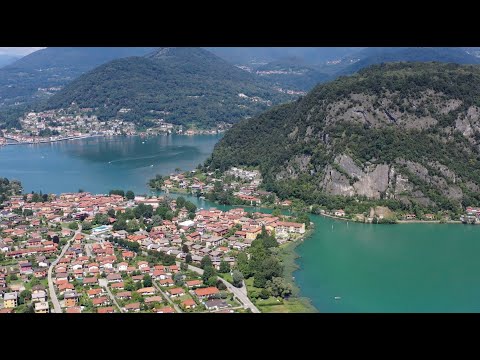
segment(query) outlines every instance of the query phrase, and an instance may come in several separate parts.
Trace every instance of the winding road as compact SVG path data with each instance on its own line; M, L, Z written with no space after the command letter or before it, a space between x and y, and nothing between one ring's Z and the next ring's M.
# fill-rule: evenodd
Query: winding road
M53 312L56 313L62 313L62 310L56 294L52 278L52 273L53 269L68 249L71 243L74 239L77 234L81 233L81 225L79 225L79 229L77 230L73 236L64 246L60 254L51 264L48 271L48 281L50 298L52 302L54 307Z
M244 308L250 308L253 313L261 313L259 309L254 305L248 297L246 288L245 283L242 288L237 288L222 278L218 277L227 287L229 291L231 291L243 305ZM197 267L191 265L187 265L189 269L201 275L203 274L203 270ZM178 266L181 262L177 262Z

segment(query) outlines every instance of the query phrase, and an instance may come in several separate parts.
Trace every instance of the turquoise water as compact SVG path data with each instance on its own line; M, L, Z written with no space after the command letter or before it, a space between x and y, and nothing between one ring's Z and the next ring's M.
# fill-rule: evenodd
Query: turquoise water
M301 290L302 295L310 298L314 306L321 312L480 312L480 226L424 224L392 225L370 225L339 221L318 216L310 216L315 225L315 233L297 247L300 269L294 273L295 279ZM144 140L139 137L117 138L96 138L49 144L0 147L0 176L21 180L26 191L61 192L76 191L80 188L95 193L101 193L116 188L143 193L148 191L146 181L156 174L168 174L176 168L192 169L207 158L220 136L161 136ZM227 211L230 206L220 206L192 197L187 197L200 207L207 208L214 206ZM336 295L342 299L335 300Z
M350 223L316 216L312 218L316 228L315 233L296 248L300 257L297 262L301 268L294 275L303 295L310 298L317 309L322 312L480 312L480 227L451 224L414 224L380 225ZM341 299L335 300L338 295Z
M146 193L147 189L146 181L158 173L165 175L171 173L177 168L184 169L193 169L210 155L216 142L220 139L220 135L174 136L160 136L144 139L137 137L101 137L44 144L5 146L0 148L0 176L22 181L25 191L39 191L55 193L83 190L95 193L103 193L116 188Z

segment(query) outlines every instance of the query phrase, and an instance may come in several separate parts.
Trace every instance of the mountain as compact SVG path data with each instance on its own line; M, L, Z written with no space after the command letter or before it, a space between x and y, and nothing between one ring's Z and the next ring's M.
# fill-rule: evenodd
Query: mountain
M360 51L343 59L344 63L352 62L354 63L338 71L336 75L343 75L352 74L363 68L374 64L378 64L386 62L427 62L431 61L448 63L467 64L480 64L480 58L468 53L464 48L432 47L398 47L394 48L384 47L371 47Z
M259 67L255 70L255 73L260 76L273 82L276 86L286 90L301 91L306 91L310 90L319 83L325 82L330 79L330 76L317 70L312 67L305 64L301 59L295 58L291 58L281 61L275 61Z
M19 59L19 56L15 56L6 54L0 54L0 68L10 64Z
M32 53L0 69L0 106L28 102L34 99L45 98L58 90L73 79L99 65L114 59L131 56L141 56L151 52L154 48L136 47L125 48L105 47L50 47Z
M264 65L270 62L281 61L293 57L301 59L305 64L312 65L317 65L332 60L338 59L355 53L365 48L345 47L208 47L207 50L224 59L234 64L243 65L249 65L253 67Z
M358 209L364 199L372 199L378 204L382 203L393 209L422 209L431 212L441 209L459 211L461 205L480 205L480 66L437 63L388 63L369 67L352 76L345 76L316 87L306 96L291 103L278 106L253 118L240 122L230 129L216 146L206 166L223 170L238 165L258 166L261 170L266 188L274 191L283 198L291 197L301 199L310 204L324 205L330 208L354 207Z
M221 122L233 123L245 117L253 115L267 108L271 105L289 100L292 97L272 89L271 84L254 75L239 69L224 60L201 48L160 48L144 57L133 57L111 61L81 76L48 100L47 108L66 108L74 101L80 107L97 108L97 113L102 119L122 118L128 121L133 121L140 125L149 125L148 120L162 118L168 122L184 125L195 125L201 127L212 127ZM131 109L123 111L119 113L119 109Z

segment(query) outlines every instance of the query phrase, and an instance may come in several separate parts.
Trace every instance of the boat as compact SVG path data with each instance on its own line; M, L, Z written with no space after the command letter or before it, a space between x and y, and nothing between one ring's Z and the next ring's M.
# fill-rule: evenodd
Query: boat
M151 167L155 166L153 165L153 164L149 166Z
M335 296L335 300L339 300L342 298L339 296Z

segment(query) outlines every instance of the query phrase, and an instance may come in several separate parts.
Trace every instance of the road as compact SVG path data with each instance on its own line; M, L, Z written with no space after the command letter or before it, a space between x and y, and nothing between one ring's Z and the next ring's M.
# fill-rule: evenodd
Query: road
M56 313L62 313L62 310L56 294L52 278L52 273L53 269L61 258L62 258L77 234L81 233L81 225L79 225L79 229L77 230L73 236L64 246L60 254L51 264L48 271L48 279L50 298L52 302L54 307L53 312Z
M99 285L103 287L104 288L114 304L115 304L120 312L120 313L124 313L122 309L117 302L116 299L108 287L108 281L105 279L99 279Z
M178 305L174 303L166 293L161 290L161 288L157 285L155 281L152 281L152 282L155 287L162 295L174 308L178 313L183 313L183 312L179 307Z
M227 287L227 289L233 293L242 304L243 304L244 308L250 308L253 313L261 313L258 309L251 301L248 297L246 288L245 283L242 288L237 288L225 280L220 277L218 277ZM197 267L190 265L188 265L190 270L194 271L201 275L203 274L203 270ZM178 266L181 262L177 262Z
M92 257L91 248L91 244L87 244L89 243L85 244L85 248L86 254L88 257Z

